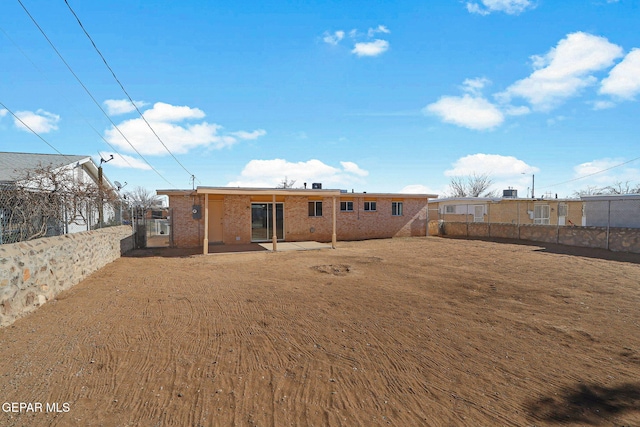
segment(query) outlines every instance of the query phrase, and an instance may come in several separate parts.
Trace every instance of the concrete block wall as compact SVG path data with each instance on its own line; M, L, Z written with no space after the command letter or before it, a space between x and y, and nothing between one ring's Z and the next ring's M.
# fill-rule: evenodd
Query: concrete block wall
M131 241L131 226L119 226L97 230L39 239L11 244L0 245L0 326L6 326L52 299L59 293L75 285L92 273L121 256L122 247L127 247Z
M487 237L519 239L537 242L556 243L570 246L608 249L614 251L640 253L640 228L610 228L607 234L607 227L593 227L520 224L522 225L510 224L448 223L443 224L443 235L454 237ZM431 228L436 229L435 221L430 222L434 224Z

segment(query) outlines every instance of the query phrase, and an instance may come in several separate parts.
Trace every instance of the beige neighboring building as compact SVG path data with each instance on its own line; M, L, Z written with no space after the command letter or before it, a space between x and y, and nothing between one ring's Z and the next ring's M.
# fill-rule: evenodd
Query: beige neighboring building
M429 202L430 220L443 220L447 222L465 222L470 223L475 222L513 224L532 224L570 226L578 226L585 225L583 201L579 199L548 199L508 198L464 197L436 199Z
M314 189L278 189L256 188L200 187L194 190L158 190L156 194L168 196L172 214L172 240L175 247L194 247L202 245L204 254L208 252L208 245L213 243L232 244L244 244L254 242L305 241L335 242L339 240L356 240L410 236L425 236L427 231L428 200L438 195L426 194L350 193L339 190L323 190L320 185L314 184Z

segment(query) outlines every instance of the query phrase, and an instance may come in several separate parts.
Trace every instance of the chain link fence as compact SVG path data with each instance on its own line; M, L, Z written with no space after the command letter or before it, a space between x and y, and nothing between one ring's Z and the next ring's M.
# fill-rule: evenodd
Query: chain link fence
M135 235L135 248L144 248L173 247L172 220L172 208L167 208L145 209L131 208L130 213L132 220L133 231Z
M123 209L119 200L102 200L98 197L88 195L51 191L40 191L13 183L0 184L0 244L13 243L41 238L97 229L110 226L123 224Z

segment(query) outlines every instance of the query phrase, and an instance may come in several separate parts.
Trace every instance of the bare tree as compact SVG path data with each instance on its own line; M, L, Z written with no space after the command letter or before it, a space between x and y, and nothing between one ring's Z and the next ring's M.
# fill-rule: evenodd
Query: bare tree
M140 186L136 186L132 191L126 192L125 197L130 206L132 206L138 213L143 213L150 209L159 208L162 206L162 199L151 191L148 190Z
M14 182L2 184L0 195L0 243L29 240L50 235L64 234L70 225L75 224L90 227L96 224L99 208L106 204L115 204L119 198L115 192L107 188L100 190L97 184L90 180L80 179L73 168L54 168L50 166L41 166L37 168L21 174L16 170L18 177Z
M577 197L595 195L606 195L625 194L629 194L640 193L640 183L634 188L630 181L617 181L613 184L605 187L589 186L585 189L579 190L573 193Z
M283 180L275 187L278 188L285 188L283 189L291 188L295 185L296 181L297 180L288 180L288 178L286 175Z
M493 182L488 174L478 174L474 173L470 176L462 177L460 176L452 178L449 185L451 197L495 197L496 193L495 191L488 191Z
M608 186L603 189L606 194L626 194L637 193L640 189L640 184L634 189L630 181L625 181L624 183L621 181L617 181L612 185Z

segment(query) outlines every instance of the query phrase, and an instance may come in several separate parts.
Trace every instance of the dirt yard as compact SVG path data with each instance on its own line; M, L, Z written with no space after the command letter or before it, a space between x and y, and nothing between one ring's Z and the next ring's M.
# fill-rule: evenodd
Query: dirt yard
M432 237L340 243L337 250L280 253L260 252L171 257L155 256L121 258L10 327L0 329L1 354L0 365L0 426L514 426L569 425L640 426L640 256L548 246L445 239Z

